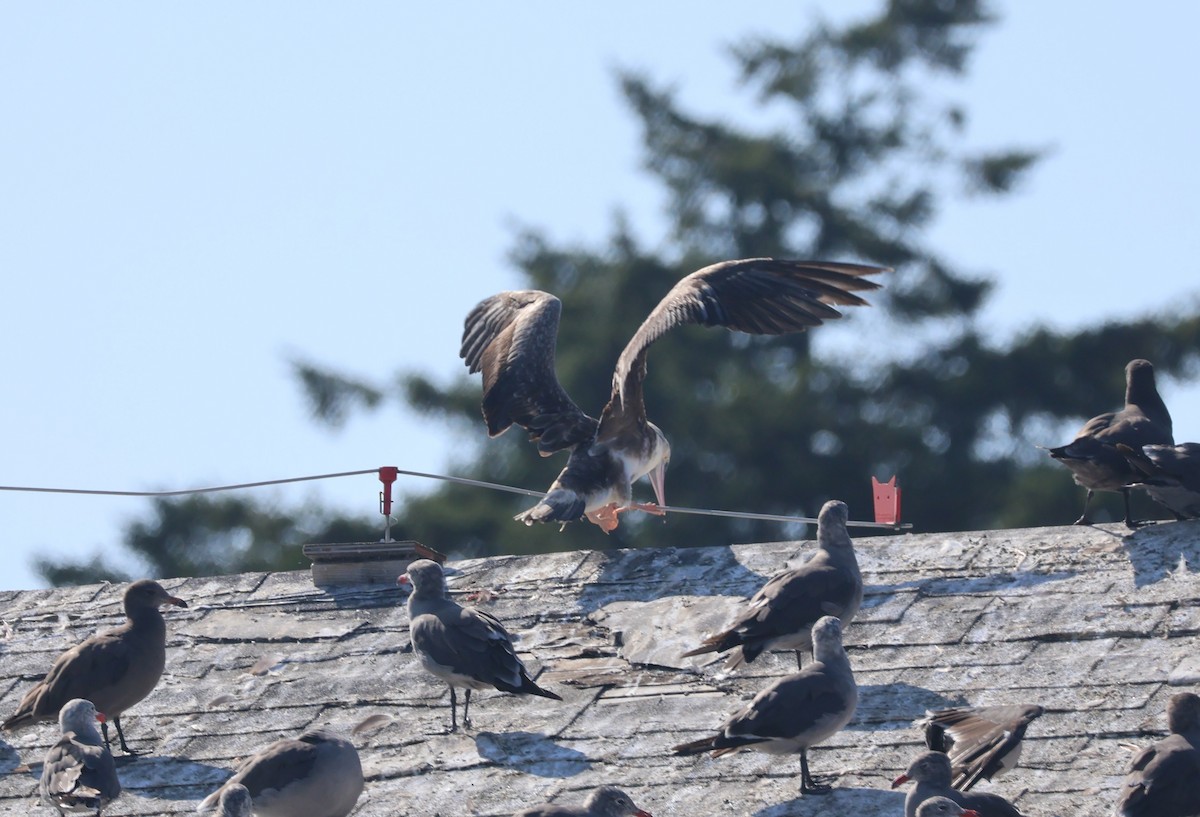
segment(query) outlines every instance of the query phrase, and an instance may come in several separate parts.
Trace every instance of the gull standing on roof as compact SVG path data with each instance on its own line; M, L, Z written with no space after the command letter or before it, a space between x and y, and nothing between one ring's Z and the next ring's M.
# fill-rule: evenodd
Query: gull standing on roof
M463 725L470 728L469 705L472 690L495 688L505 692L530 694L562 701L561 696L537 686L515 653L510 635L496 618L475 608L461 606L448 597L443 570L437 562L423 558L410 564L406 573L397 579L399 584L411 584L413 588L407 602L412 643L424 669L449 684L452 716L451 732L458 730L456 687L465 687Z
M823 616L836 616L845 627L855 617L863 598L863 583L852 542L847 531L848 509L844 502L832 500L822 506L818 518L816 551L802 566L775 575L751 598L747 607L728 627L704 640L700 647L684 653L683 657L713 652L733 651L725 666L731 669L754 661L761 652L774 649L795 650L798 669L802 666L802 650L812 650L812 626Z
M1152 499L1172 512L1177 520L1195 519L1200 518L1200 444L1189 442L1176 445L1145 445L1138 451L1121 443L1117 446L1136 474L1129 484L1144 490Z
M128 754L137 754L127 746L120 719L125 711L149 695L158 683L165 666L166 625L159 608L165 604L186 608L186 602L169 594L158 582L145 579L131 583L125 591L123 601L127 621L118 627L96 634L60 655L44 679L27 692L15 712L0 728L11 730L41 721L54 720L65 703L75 698L83 698L92 702L105 719L102 723L105 746L109 745L107 721L114 722L122 750Z
M567 522L585 517L609 533L619 525L618 515L632 508L661 515L670 445L660 429L648 420L643 392L648 347L668 330L683 325L721 326L744 333L774 335L801 331L842 315L832 305L866 305L855 292L877 289L879 285L864 278L888 269L854 264L758 258L715 263L681 279L651 312L620 354L613 376L610 397L598 420L587 415L569 398L556 377L554 361L561 302L551 294L535 290L502 292L479 303L466 317L460 353L471 373L483 372L482 410L490 436L495 437L515 423L525 428L543 456L570 449L569 460L543 500L515 518L521 522ZM658 504L632 502L632 483L648 474Z
M961 791L968 791L981 779L988 780L1015 767L1019 761L1025 733L1030 722L1044 714L1044 708L1037 705L1004 705L983 707L959 707L928 711L924 721L926 745L932 750L947 753L952 765L952 786Z
M826 616L817 621L812 630L815 661L801 671L778 680L757 694L749 704L729 718L714 736L673 747L674 753L687 755L712 751L715 758L744 748L774 754L799 753L801 761L801 789L802 793L821 794L830 791L830 785L817 783L809 772L807 750L837 733L851 720L857 705L858 693L847 655L842 645L841 624L836 617Z
M918 756L903 774L895 778L890 786L894 789L912 780L917 784L906 794L904 817L916 817L920 805L931 798L946 797L966 808L975 810L982 817L1021 817L1021 812L1005 799L997 795L983 792L960 792L951 785L951 761L945 753L934 751L926 751Z
M239 795L227 793L238 786L244 787L253 802L252 812L259 817L345 817L353 810L364 788L364 780L359 755L353 744L339 733L328 729L314 729L303 732L297 739L281 739L269 745L240 764L234 776L199 804L196 811L208 811Z
M96 726L99 715L91 702L84 699L74 699L64 705L59 715L59 720L62 736L47 752L42 770L40 792L43 801L55 807L61 815L80 812L89 812L99 816L103 808L122 793L113 758Z
M637 807L628 794L613 786L601 786L590 793L582 806L542 805L517 812L513 817L653 817L650 813Z
M1170 735L1143 750L1134 757L1118 796L1115 814L1119 817L1189 817L1200 814L1200 739L1200 697L1192 693L1177 693L1168 702L1167 718Z
M1049 450L1050 456L1066 465L1073 473L1075 483L1087 489L1083 511L1075 525L1090 524L1087 511L1094 492L1098 490L1123 493L1126 527L1137 527L1131 516L1128 485L1138 476L1117 446L1123 444L1136 451L1147 444L1174 444L1171 417L1156 388L1154 369L1149 361L1134 358L1126 366L1125 408L1093 417L1081 429L1072 442Z

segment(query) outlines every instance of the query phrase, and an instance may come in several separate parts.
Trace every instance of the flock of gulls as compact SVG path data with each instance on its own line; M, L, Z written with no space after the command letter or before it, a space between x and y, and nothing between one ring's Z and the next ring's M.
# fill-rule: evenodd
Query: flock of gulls
M642 392L648 347L671 328L691 323L765 335L800 331L840 315L835 307L866 303L855 293L879 287L867 278L884 268L847 264L752 259L714 264L682 279L651 313L619 356L609 400L597 420L582 412L563 390L554 373L554 348L561 305L555 297L538 291L504 292L480 303L465 320L462 355L471 371L483 374L483 415L493 437L515 424L524 427L543 455L569 450L568 462L542 501L516 517L521 523L565 523L586 519L611 532L630 509L662 514L669 442L647 416ZM863 601L863 582L847 526L848 506L834 499L820 508L815 549L803 564L772 577L725 627L682 655L715 654L732 673L768 651L794 651L797 671L772 682L706 736L672 748L681 757L748 750L800 757L800 790L805 796L827 793L832 785L810 772L809 752L853 721L859 692L842 637ZM188 606L147 578L130 584L124 592L125 624L98 634L63 653L2 725L7 731L57 719L62 736L44 756L40 797L59 812L100 814L122 792L107 725L112 722L121 751L133 756L121 725L121 715L152 693L164 670L167 651L163 605ZM1069 467L1087 492L1081 525L1094 490L1124 492L1129 526L1128 491L1138 486L1180 518L1200 517L1200 445L1174 445L1170 416L1156 389L1152 364L1137 359L1128 363L1125 408L1090 419L1073 441L1048 453ZM1016 767L1027 727L1044 712L1037 704L931 710L923 723L925 748L893 782L893 788L908 785L904 817L1019 817L1021 811L998 795L973 791L975 784ZM470 727L471 692L490 690L562 700L535 681L515 652L511 636L495 616L451 600L440 563L418 559L396 581L411 589L407 603L413 651L426 671L449 686L451 732ZM276 741L244 760L227 781L198 805L198 810L230 817L346 817L365 789L360 757L349 738L327 728ZM1171 699L1166 718L1171 735L1138 753L1115 800L1114 814L1124 817L1186 817L1200 812L1200 696L1181 692ZM652 817L619 788L605 785L577 806L541 805L520 812L518 817ZM631 485L648 475L658 503L634 502ZM463 690L461 722L457 690Z

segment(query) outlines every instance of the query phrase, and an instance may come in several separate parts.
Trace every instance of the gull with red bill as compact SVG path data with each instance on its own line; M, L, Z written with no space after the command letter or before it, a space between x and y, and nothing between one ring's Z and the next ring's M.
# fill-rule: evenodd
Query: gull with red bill
M995 794L980 792L960 792L951 786L952 771L950 758L942 752L926 751L919 755L909 766L905 772L894 779L891 785L893 789L912 781L917 784L906 794L904 817L916 817L920 814L919 807L931 798L943 797L949 799L963 807L978 812L979 817L1022 817L1021 812L1005 799Z
M102 720L94 705L86 699L73 699L63 706L59 715L61 737L47 752L43 765L39 788L42 800L56 808L60 814L88 811L98 816L106 805L120 795L122 789L111 753L96 726L97 720Z

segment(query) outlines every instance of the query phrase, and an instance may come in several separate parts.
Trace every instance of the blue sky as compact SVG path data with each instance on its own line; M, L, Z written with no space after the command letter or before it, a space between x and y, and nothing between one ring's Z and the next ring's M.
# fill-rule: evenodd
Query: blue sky
M799 33L816 14L841 16L877 6L867 1L698 5L673 1L650 4L446 4L419 9L399 4L6 4L0 7L0 93L6 124L0 131L0 269L4 270L0 422L6 432L0 484L125 489L171 489L397 465L419 471L452 471L447 428L391 409L332 432L311 422L287 363L295 355L379 379L412 367L446 379L461 372L457 352L462 315L480 298L520 282L506 259L517 224L537 226L555 240L601 243L619 206L649 246L662 237L661 193L641 171L637 125L623 107L612 74L616 66L639 69L677 87L686 105L712 112L745 110L722 46L754 33ZM962 268L991 275L999 282L983 321L999 340L1042 322L1062 328L1196 306L1200 293L1195 198L1199 185L1200 114L1194 102L1200 5L1167 3L997 3L1003 21L983 38L967 81L950 90L970 112L969 141L981 147L1017 144L1052 149L1047 159L1014 197L957 203L935 225L931 243ZM101 550L120 563L121 528L147 511L146 500L0 493L0 589L37 586L28 564L33 554L82 555ZM362 477L261 491L278 502L322 501L368 514L376 508L377 481ZM1199 439L1197 389L1169 381L1163 387L1180 439ZM403 491L431 486L402 479Z

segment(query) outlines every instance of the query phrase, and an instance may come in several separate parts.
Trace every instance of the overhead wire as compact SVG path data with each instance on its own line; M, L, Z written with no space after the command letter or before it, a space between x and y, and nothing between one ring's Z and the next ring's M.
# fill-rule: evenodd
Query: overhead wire
M373 468L223 485L171 490L126 490L0 485L0 491L105 496L142 497L159 498L202 494L289 484L379 473L379 468ZM662 506L664 512L703 515L789 523L816 523L817 519L807 517L670 506ZM546 497L546 492L468 478L400 469L395 469L396 474L443 481L474 487L478 487L535 497ZM887 523L847 520L847 526L893 529L912 528L910 523Z

